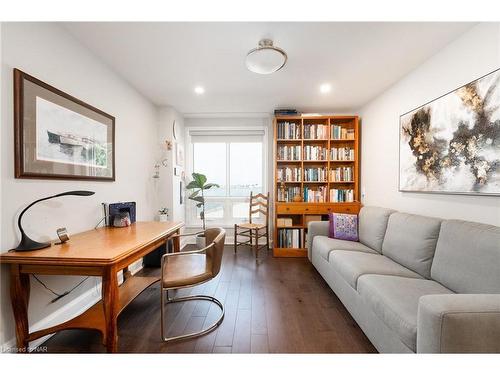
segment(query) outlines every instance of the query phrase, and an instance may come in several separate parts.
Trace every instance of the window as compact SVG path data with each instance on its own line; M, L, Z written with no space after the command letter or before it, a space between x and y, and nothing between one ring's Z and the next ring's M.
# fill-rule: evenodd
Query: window
M206 174L208 182L220 184L219 188L209 189L206 193L206 219L208 225L218 225L229 226L235 223L248 220L249 210L248 204L250 192L256 194L264 191L265 181L265 160L264 134L262 130L256 134L247 130L245 134L221 134L219 130L215 136L204 130L203 135L196 132L190 133L191 137L190 151L191 155L190 166L190 172ZM187 219L189 225L200 226L200 210L193 201L187 199Z

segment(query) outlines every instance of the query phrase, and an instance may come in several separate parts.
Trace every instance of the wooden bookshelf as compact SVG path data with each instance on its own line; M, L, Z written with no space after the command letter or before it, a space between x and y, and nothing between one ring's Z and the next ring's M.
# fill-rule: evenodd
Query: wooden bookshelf
M274 118L274 238L273 255L279 257L307 257L306 238L308 220L326 220L329 213L358 213L360 208L360 170L359 166L360 156L359 144L360 132L358 116L284 116ZM293 230L300 238L292 242L296 245L291 246L290 236L285 238L281 230ZM347 195L346 191L334 195L332 189L349 191L350 201L335 202L335 197L344 198L342 194ZM316 193L314 201L305 201L306 189L323 193ZM292 220L291 226L277 225L279 218L287 218ZM293 124L294 131L285 132L281 123ZM332 148L340 150L336 155L332 155ZM295 201L293 195L298 195L302 201ZM294 160L287 160L287 157L293 156ZM310 191L307 195L312 200Z

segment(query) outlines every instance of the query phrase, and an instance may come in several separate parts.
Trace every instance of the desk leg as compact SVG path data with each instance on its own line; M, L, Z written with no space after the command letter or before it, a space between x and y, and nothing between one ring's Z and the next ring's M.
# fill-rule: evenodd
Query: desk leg
M174 237L173 240L173 252L180 252L180 237ZM180 234L180 232L178 229L175 234Z
M105 269L102 281L102 296L106 327L106 348L109 353L113 353L117 352L118 335L117 334L117 323L119 296L118 287L117 272L114 267L109 267Z
M10 285L10 290L11 302L15 319L17 348L18 348L19 352L28 352L29 340L28 308L30 292L30 284L29 275L27 274L20 273L20 266L16 264L11 264Z

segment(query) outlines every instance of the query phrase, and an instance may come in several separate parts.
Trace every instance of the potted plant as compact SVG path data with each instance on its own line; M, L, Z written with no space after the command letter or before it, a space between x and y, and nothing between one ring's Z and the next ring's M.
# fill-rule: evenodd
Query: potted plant
M205 198L204 193L205 191L214 187L219 187L219 185L214 183L207 183L207 179L205 175L198 173L192 173L193 180L186 186L186 189L194 190L188 198L196 202L196 207L201 209L200 216L202 222L203 230L207 229L206 228L205 213ZM205 239L203 234L199 234L196 239L198 248L201 248L205 246Z
M160 222L164 222L168 221L168 208L164 207L158 211L159 215L159 220Z

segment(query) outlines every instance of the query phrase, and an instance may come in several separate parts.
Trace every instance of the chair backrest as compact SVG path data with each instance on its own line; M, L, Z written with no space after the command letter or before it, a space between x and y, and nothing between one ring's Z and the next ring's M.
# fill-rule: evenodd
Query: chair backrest
M211 271L214 278L219 272L221 267L226 233L224 229L219 227L215 228L209 228L205 230L205 240L208 247L206 252L207 256L207 267L211 267Z
M266 224L268 223L269 211L269 192L265 195L261 193L254 195L252 191L250 194L249 217L249 222L252 223L252 215L256 213L260 213L265 216L265 220Z

